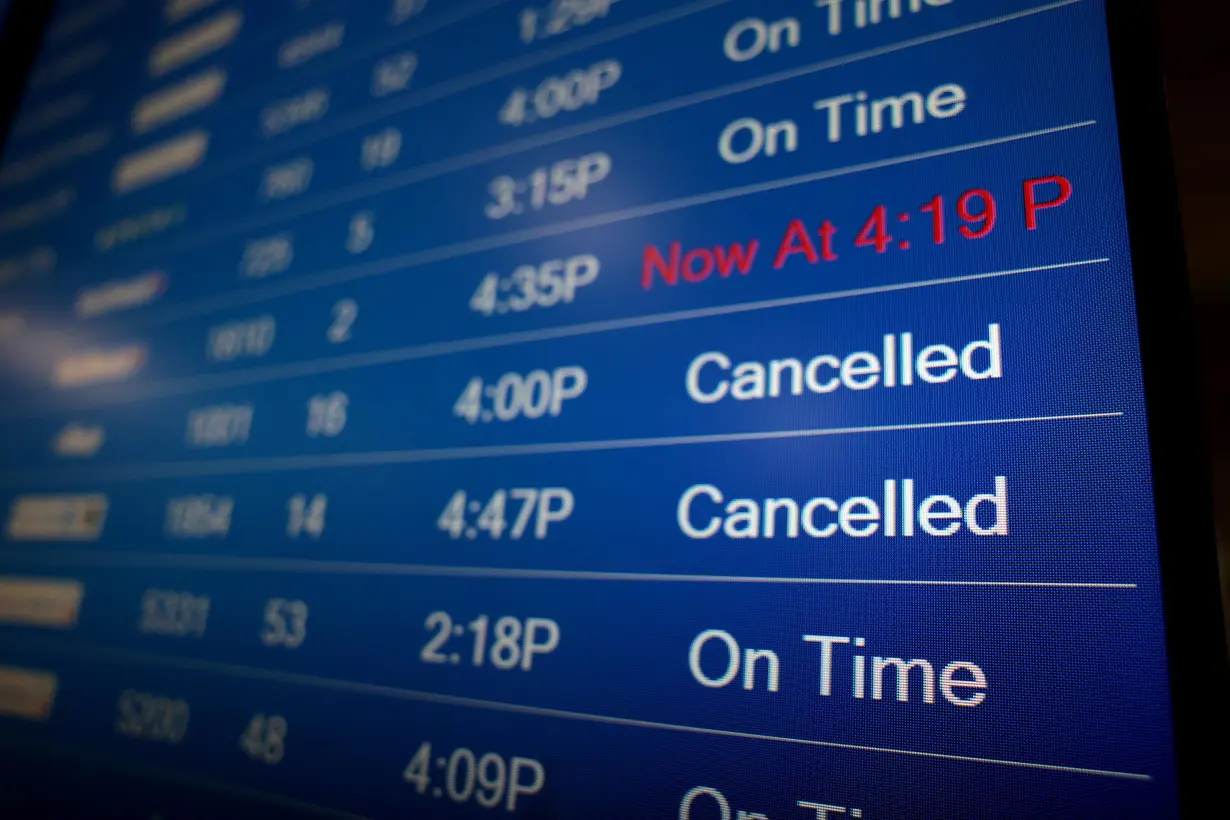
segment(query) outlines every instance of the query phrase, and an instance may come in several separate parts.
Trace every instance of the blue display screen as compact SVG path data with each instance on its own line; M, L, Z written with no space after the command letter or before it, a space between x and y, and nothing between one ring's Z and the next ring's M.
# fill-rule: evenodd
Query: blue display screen
M78 0L57 5L0 162L0 756L5 761L0 803L140 818L268 816L811 820L915 818L1177 818L1178 808L1149 449L1105 10L1099 0L470 0Z

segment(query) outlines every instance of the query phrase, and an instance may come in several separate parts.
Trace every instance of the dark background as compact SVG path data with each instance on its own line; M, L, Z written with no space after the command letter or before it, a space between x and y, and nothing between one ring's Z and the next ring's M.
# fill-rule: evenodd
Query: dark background
M1222 570L1223 597L1230 612L1230 6L1219 0L1157 0L1162 18L1161 38L1176 169L1197 330L1201 338L1204 426L1214 487L1215 511ZM1158 276L1172 273L1158 270Z

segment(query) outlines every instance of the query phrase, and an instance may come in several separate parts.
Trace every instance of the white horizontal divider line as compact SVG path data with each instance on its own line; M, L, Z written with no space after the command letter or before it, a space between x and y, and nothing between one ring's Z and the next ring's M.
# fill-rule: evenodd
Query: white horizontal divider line
M1059 1L836 58L832 58L757 78L690 94L533 136L522 138L404 170L378 179L359 183L325 195L272 210L257 217L237 221L137 250L133 255L137 258L196 246L319 211L323 209L406 186L508 156L696 105L991 27L1072 5L1082 0ZM400 98L374 112L358 112L345 120L321 126L299 134L299 140L278 142L278 152L297 150L334 135L449 96L543 62L535 59L505 70L484 70L452 81L458 87L440 88L450 83L442 83L405 98ZM586 48L660 25L724 3L730 0L703 0L697 3L633 22L589 38ZM229 167L204 171L207 180L234 169ZM575 42L551 59L576 51ZM523 62L540 55L517 59ZM239 167L247 162L231 164Z
M1125 415L1122 411L1076 414L966 420L791 430L525 444L307 455L116 465L112 466L48 468L39 470L23 470L0 474L0 487L27 487L31 482L82 481L101 483L197 476L211 476L352 467L360 467L522 456L596 452L648 448L813 438L832 436L1036 423L1113 419Z
M141 321L134 319L125 326L129 329L178 321L183 318L206 314L334 285L408 269L585 230L816 182L1065 132L1096 125L1096 119L1062 125L814 172L617 210L604 213L411 252L383 260L339 268L260 287L237 290L153 312Z
M366 816L327 807L282 795L218 780L208 776L184 772L164 766L118 757L111 753L104 753L68 742L41 738L9 738L0 739L0 747L38 749L62 759L66 758L94 766L202 789L243 798L256 802L285 807L308 814L336 818L340 820L372 820Z
M260 558L206 554L182 554L72 550L54 551L6 552L0 556L0 562L28 559L42 567L79 567L172 568L208 571L229 571L457 578L701 584L830 586L870 586L1000 588L1051 590L1136 590L1137 583L1097 582L829 578L780 576L749 576L484 567L306 559Z
M264 367L251 367L225 373L183 377L129 386L108 401L73 403L74 409L102 404L122 403L223 388L245 386L306 376L324 374L510 346L611 332L859 297L964 283L1108 263L1110 258L1098 258L1004 270L858 288L605 320L401 347Z
M97 646L67 647L45 639L37 642L44 651L92 658L111 663L136 663L212 674L394 699L590 723L797 745L841 750L866 752L1016 768L1087 775L1148 782L1153 779L1150 775L1093 768L914 750L718 729L526 705L337 679L314 675L278 671L221 662L193 659L164 654ZM21 644L33 643L22 639Z

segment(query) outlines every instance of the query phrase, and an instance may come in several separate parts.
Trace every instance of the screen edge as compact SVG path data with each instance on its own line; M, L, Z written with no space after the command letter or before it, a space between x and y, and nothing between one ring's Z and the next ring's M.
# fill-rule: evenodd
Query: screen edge
M1201 374L1198 336L1192 311L1158 35L1160 24L1154 3L1105 1L1142 364L1157 533L1181 812L1196 817L1216 802L1225 771L1227 710L1225 702L1230 680L1214 530L1211 484L1199 402Z

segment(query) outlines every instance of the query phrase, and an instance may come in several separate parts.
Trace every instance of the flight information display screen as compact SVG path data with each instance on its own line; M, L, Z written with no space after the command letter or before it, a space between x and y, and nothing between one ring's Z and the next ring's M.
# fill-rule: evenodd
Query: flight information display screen
M807 820L915 818L1177 818L1177 792L1148 437L1105 8L1100 0L70 0L56 6L0 162L0 539L0 801L147 818L265 816Z

